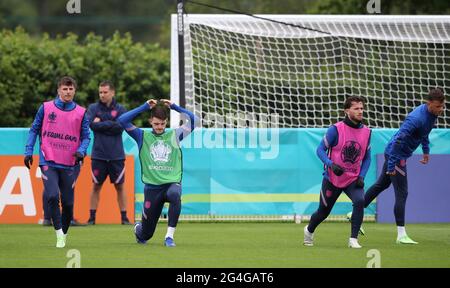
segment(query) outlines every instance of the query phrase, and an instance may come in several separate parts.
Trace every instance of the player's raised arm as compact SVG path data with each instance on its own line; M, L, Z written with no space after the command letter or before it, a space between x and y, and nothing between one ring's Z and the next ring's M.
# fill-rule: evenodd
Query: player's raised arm
M145 204L143 208L141 222L136 223L134 231L137 243L144 244L153 236L162 209L165 202L169 202L167 231L164 242L165 247L175 247L174 234L181 211L181 195L182 187L181 183L183 171L182 154L181 148L177 137L176 130L166 130L168 118L168 108L177 109L177 106L173 104L168 100L162 100L163 105L157 105L153 100L149 100L147 105L151 108L151 114L148 120L152 128L152 131L143 131L142 134L139 152L139 156L141 167L141 178L144 185L144 200Z
M120 124L131 137L137 142L140 148L142 144L142 140L143 130L133 125L132 122L136 117L142 113L151 109L156 105L157 101L153 99L150 99L140 106L121 115L117 120Z
M195 124L199 121L198 117L197 117L190 111L173 103L169 100L165 99L161 99L161 100L165 105L167 107L178 112L178 113L182 113L188 116L188 121L178 128L176 129L176 133L178 141L180 141L187 137L195 128Z

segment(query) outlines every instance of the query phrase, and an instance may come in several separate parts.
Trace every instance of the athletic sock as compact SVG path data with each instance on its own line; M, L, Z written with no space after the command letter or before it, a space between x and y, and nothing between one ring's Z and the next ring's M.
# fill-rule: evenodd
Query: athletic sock
M55 230L57 238L59 236L63 236L64 234L62 229L57 229L59 230Z
M165 238L168 238L169 237L173 239L174 237L174 233L176 228L174 227L168 227L167 232Z
M405 236L407 236L405 227L403 226L397 226L398 236L397 238L399 239Z
M95 220L96 216L96 209L91 209L90 212L90 220Z

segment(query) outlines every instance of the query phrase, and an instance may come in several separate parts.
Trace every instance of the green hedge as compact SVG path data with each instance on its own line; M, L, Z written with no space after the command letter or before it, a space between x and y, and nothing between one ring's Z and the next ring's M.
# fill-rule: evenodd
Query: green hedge
M116 99L128 109L134 108L150 98L169 98L170 78L170 55L168 50L160 48L157 44L150 44L134 43L130 34L121 35L116 32L112 38L104 39L91 33L84 39L79 39L75 34L68 34L64 37L59 36L55 39L50 39L48 35L37 38L33 38L22 29L18 27L15 31L3 30L0 34L0 127L27 127L31 125L35 114L43 101L52 99L56 96L57 82L60 77L66 75L72 76L77 80L78 88L74 101L85 107L98 100L98 83L103 80L111 80L116 86ZM143 117L134 123L143 127Z

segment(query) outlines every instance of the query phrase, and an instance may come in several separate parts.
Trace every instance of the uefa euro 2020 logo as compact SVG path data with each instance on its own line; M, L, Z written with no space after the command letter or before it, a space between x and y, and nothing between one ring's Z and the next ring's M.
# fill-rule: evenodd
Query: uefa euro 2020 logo
M52 112L48 115L48 121L51 123L56 123L56 119L57 117L56 113Z
M162 162L166 163L169 161L170 153L172 152L172 148L161 140L157 141L151 145L150 149L150 153L152 158L155 162Z
M347 141L341 151L341 159L344 163L351 162L349 163L355 164L358 160L361 153L361 146L358 142L354 141Z

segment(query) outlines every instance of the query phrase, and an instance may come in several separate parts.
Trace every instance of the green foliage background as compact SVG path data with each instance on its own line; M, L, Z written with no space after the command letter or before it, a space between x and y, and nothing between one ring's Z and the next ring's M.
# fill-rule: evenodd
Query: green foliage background
M3 30L0 34L0 116L0 126L7 127L21 127L30 125L38 108L42 102L54 98L56 94L56 85L59 78L64 75L72 76L77 80L78 88L75 100L79 105L86 106L98 100L98 84L103 80L110 79L116 86L116 99L127 108L134 108L150 98L169 98L170 77L169 60L169 51L154 44L133 42L131 35L127 33L123 35L116 33L110 38L105 38L91 33L81 39L76 35L70 32L66 37L59 36L53 39L46 34L37 38L32 37L19 27L14 31Z
M56 96L56 82L63 74L75 77L79 85L76 101L85 106L97 100L97 83L108 78L117 85L117 100L128 108L134 107L151 97L158 98L169 97L170 77L170 14L176 12L176 0L161 0L157 1L139 0L101 0L81 1L81 14L68 14L66 10L67 0L1 0L0 5L0 50L0 120L0 127L29 127L40 103ZM195 0L198 2L253 14L366 14L367 0ZM380 0L381 14L450 14L450 5L448 0ZM226 13L226 12L188 2L186 6L186 13ZM304 107L290 107L294 111ZM135 124L142 124L144 117ZM287 107L274 107L283 110Z

